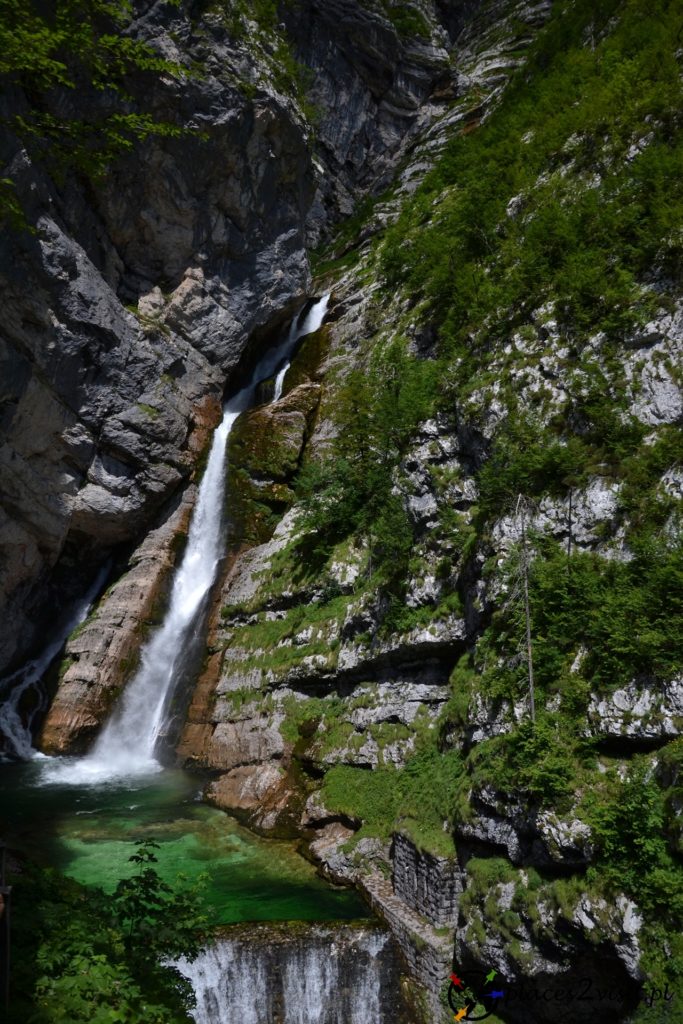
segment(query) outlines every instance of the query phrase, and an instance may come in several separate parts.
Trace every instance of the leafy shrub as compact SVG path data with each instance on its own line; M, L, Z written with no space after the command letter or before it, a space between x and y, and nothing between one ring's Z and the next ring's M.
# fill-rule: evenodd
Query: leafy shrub
M401 37L407 39L413 37L424 38L429 36L429 26L420 10L405 3L396 3L390 0L385 6L387 15Z
M534 677L541 692L562 692L565 713L573 706L576 717L583 717L585 702L580 698L587 682L593 691L607 691L635 679L668 680L677 672L683 655L679 626L683 612L683 542L647 536L632 538L632 558L627 561L608 560L596 554L574 551L570 557L553 542L541 543L530 569L529 587ZM520 655L525 629L521 595L496 612L476 649L476 664L484 670L482 683L490 694L517 698L527 687L527 667ZM574 671L570 669L579 651L586 652Z
M647 758L636 758L626 778L617 784L612 800L593 807L591 817L592 830L599 847L599 871L615 889L626 891L645 911L656 912L680 927L683 923L683 878L679 865L668 849L665 832L665 797L652 772L652 767Z
M681 145L678 120L682 92L677 62L679 20L671 3L610 0L599 7L582 0L555 5L554 15L531 50L529 62L514 78L499 107L476 132L455 137L386 238L381 261L387 284L427 298L439 323L442 348L459 358L458 384L474 379L491 350L491 340L502 340L513 326L528 323L531 312L553 298L560 323L570 342L599 329L615 341L652 309L652 296L642 292L639 282L657 264L674 278L680 276L683 187L680 175ZM632 142L648 133L648 145L628 163L622 158ZM524 215L507 217L507 203L520 196ZM594 48L584 45L588 33L597 41ZM599 190L590 182L598 174L602 180Z
M46 5L16 0L2 0L0 7L0 80L4 87L20 87L27 100L26 108L4 120L4 126L14 133L35 157L49 158L52 171L77 170L89 176L102 174L115 154L132 148L135 141L153 135L175 136L181 134L181 127L160 120L147 111L131 109L130 75L157 80L160 74L184 75L183 69L161 57L151 46L124 33L134 17L132 5L125 0L74 0ZM69 113L68 93L91 88L100 99L88 112ZM0 214L16 221L20 211L8 180L0 191ZM54 99L60 92L65 100L60 106Z
M461 789L491 784L504 793L517 793L522 799L546 806L567 806L571 801L580 767L577 740L562 717L541 712L537 717L535 725L528 719L510 732L478 744L470 754L467 764L467 775L462 778Z
M162 965L162 959L197 955L203 939L204 919L199 915L196 890L174 891L161 880L155 869L157 843L147 840L129 860L137 866L137 874L120 882L112 896L84 887L54 872L34 868L19 878L14 890L16 905L23 908L13 924L14 944L13 987L9 1024L22 1024L29 1019L37 1024L177 1024L191 1020L189 1008L193 996L188 982L172 968Z
M337 542L354 533L366 537L370 545L370 571L390 586L405 577L412 540L412 532L401 501L392 491L392 472L419 423L427 417L433 408L437 371L435 364L414 359L408 353L405 341L399 339L373 355L369 367L351 372L340 390L336 419L340 428L330 456L324 463L309 462L299 475L298 490L304 511L304 527L314 538L310 556L324 560Z

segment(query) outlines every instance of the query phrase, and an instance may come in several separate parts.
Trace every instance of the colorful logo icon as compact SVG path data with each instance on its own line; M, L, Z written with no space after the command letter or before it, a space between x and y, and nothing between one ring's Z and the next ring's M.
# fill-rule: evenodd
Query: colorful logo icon
M502 986L503 980L493 968L487 972L480 970L474 970L451 974L447 1000L457 1022L472 1021L481 1021L492 1015L506 994Z

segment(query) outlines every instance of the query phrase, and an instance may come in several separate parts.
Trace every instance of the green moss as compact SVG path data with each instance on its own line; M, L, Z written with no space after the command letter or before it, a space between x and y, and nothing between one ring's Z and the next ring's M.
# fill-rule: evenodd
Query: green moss
M264 672L271 670L280 673L294 668L302 663L304 659L313 655L324 656L330 669L336 664L339 628L347 607L347 598L339 597L329 601L296 606L286 612L283 618L272 620L263 613L259 613L257 620L246 625L237 625L231 630L228 645L245 650L245 656L240 665L241 669L257 668ZM297 634L310 628L310 637L293 642ZM225 618L234 614L234 608L228 607L221 610Z
M517 874L515 870L507 860L499 857L489 858L471 858L468 862L467 867L469 900L487 896L492 888L499 884L506 884L517 880Z
M314 254L311 263L312 270L315 276L316 280L320 281L332 276L336 277L341 272L351 268L357 264L359 259L359 253L357 249L353 249L338 257L333 256L329 258L325 258L321 255Z
M385 12L401 37L405 39L416 38L430 38L429 26L420 9L408 3L396 3L392 0L388 0L384 5Z
M75 663L76 659L73 655L66 655L61 661L59 666L58 677L59 683L61 683L69 668Z
M124 682L132 676L139 666L140 660L140 653L137 649L127 654L119 660L119 671Z
M339 699L334 697L326 699L313 698L301 700L292 697L285 700L281 706L285 713L285 717L280 727L280 731L284 739L293 744L299 742L302 737L311 738L321 720L324 720L326 728L330 727L340 716L343 706Z
M428 628L452 617L463 617L464 609L460 595L456 592L443 596L436 606L425 605L414 608L410 608L399 599L395 600L384 615L381 631L381 635L405 634L417 628L424 627Z
M284 383L285 392L289 392L300 384L320 379L319 369L329 350L330 342L330 325L323 325L319 330L308 335L304 338L298 350L286 375Z
M244 543L251 545L262 543L269 539L282 514L295 499L289 484L298 468L302 448L317 406L318 392L316 388L308 388L284 400L274 413L265 407L251 410L238 418L230 435L228 453L228 488L231 496L230 509L230 543L234 548Z
M138 407L145 415L152 419L157 419L160 415L160 411L156 408L147 404L139 402Z
M188 539L188 531L180 530L175 533L171 541L170 548L174 556L175 563L179 564L187 545Z

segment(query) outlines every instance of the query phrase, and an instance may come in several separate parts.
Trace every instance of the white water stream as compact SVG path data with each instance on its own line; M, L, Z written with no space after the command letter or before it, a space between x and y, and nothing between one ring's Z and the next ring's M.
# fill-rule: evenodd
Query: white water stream
M44 771L44 781L79 784L129 778L159 771L161 766L155 757L155 751L192 627L213 584L223 551L223 516L227 445L229 434L237 418L253 404L258 384L272 377L278 369L273 402L281 397L285 374L297 340L321 327L330 297L326 295L312 306L300 324L296 317L284 342L279 348L266 354L253 371L251 382L226 403L223 420L215 432L207 465L200 486L183 558L174 578L168 611L161 627L142 650L140 668L127 686L121 702L88 755L75 762L47 762Z
M108 563L99 573L85 596L76 602L61 624L57 624L52 638L38 656L4 679L0 681L0 694L7 694L0 706L0 733L4 738L3 745L11 759L27 760L41 756L33 747L31 728L35 715L46 707L46 695L40 684L44 675L74 629L85 620L95 599L103 586L110 568ZM28 715L21 713L20 709L25 693L34 689L34 707Z

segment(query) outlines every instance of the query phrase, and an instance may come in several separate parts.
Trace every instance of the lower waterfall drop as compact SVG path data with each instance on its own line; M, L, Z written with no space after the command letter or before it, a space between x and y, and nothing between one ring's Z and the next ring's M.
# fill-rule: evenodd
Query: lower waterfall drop
M174 965L192 984L197 1001L193 1014L197 1024L287 1024L395 1024L404 1019L399 988L399 973L390 936L379 928L313 925L297 933L253 925L249 935L222 938L202 952L194 961L180 960Z
M202 478L182 562L175 575L168 610L162 625L142 651L140 668L128 684L119 706L105 727L88 755L74 763L47 763L43 781L78 784L123 779L152 773L161 770L155 752L189 634L211 589L223 551L223 518L225 467L228 437L237 418L253 404L257 386L278 372L273 402L279 399L286 370L298 339L319 329L326 313L330 295L326 295L311 306L301 322L296 317L284 342L279 348L266 354L257 365L248 384L226 403L222 422L215 432L206 469Z

